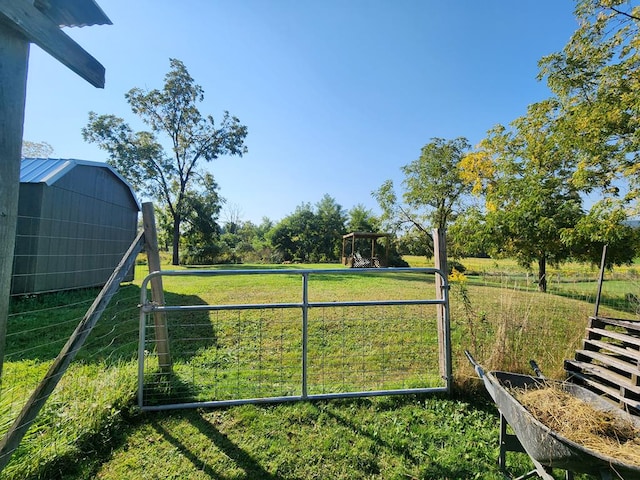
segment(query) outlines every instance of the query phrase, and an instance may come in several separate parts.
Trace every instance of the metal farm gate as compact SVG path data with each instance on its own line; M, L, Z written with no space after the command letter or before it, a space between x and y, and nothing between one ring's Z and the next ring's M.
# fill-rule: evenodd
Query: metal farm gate
M138 389L138 406L144 410L222 406L242 404L432 392L449 392L452 378L448 286L446 275L436 268L390 268L371 270L320 269L218 270L190 270L153 272L144 279L141 290ZM171 284L187 281L205 296L217 298L213 305L196 295L187 298L171 295ZM149 300L148 289L155 283L164 292L154 301ZM227 287L232 276L234 288Z

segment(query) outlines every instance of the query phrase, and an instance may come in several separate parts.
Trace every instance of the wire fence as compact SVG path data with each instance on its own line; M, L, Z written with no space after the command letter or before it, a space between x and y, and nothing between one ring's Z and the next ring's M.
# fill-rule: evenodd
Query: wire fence
M139 265L136 280L122 285L1 474L3 479L51 478L64 470L64 464L97 454L126 424L136 408L140 281L146 267ZM475 376L461 353L467 347L489 368L526 372L529 358L535 358L548 376L558 378L563 376L563 359L571 358L583 339L588 316L594 314L598 274L596 270L550 275L547 294L537 291L535 278L524 273L473 272L465 277L452 275L450 296L454 374L459 384ZM291 309L272 308L261 311L168 313L176 380L168 392L159 376L152 385L151 402L236 398L239 387L246 396L294 396L300 394L299 342L302 324L291 318ZM309 314L309 390L312 394L372 388L405 388L441 380L425 374L436 363L432 347L426 357L422 345L435 346L433 312L414 311L414 306L364 307L316 308ZM7 346L0 388L0 437L4 436L97 295L98 289L89 288L63 292L13 297L8 323ZM230 282L226 285L208 285L191 280L164 283L168 303L199 303L205 305L226 303L233 292L262 301L297 301L298 279L273 288L259 282ZM605 275L600 314L639 321L640 275L632 268L617 268ZM318 278L316 287L322 300L342 300L353 295L354 276L344 276L348 281L332 281L327 277ZM380 276L363 288L374 298L381 298L394 287ZM397 295L405 295L418 282L406 282ZM421 325L405 319L414 317L423 319ZM147 354L153 360L154 348L150 344Z
M259 401L283 401L408 393L444 392L450 389L450 350L448 290L445 277L440 293L436 291L434 276L444 276L434 268L417 269L351 270L224 270L164 272L162 276L202 277L199 286L206 291L227 291L230 297L225 304L205 304L181 303L177 305L158 306L142 298L140 365L139 406L144 409L178 408L188 406L216 406ZM277 299L283 287L302 281L297 302L257 303L246 290L228 286L238 284L234 277L249 275L264 283L259 296L268 294ZM157 339L164 337L156 333L158 312L166 313L173 360L173 376L167 376L156 356ZM338 298L334 290L326 300L327 284L337 286L341 283L352 285L343 287L342 298ZM387 287L372 292L370 286L379 282L387 282ZM361 281L364 275L376 277L371 281ZM160 276L152 273L150 280ZM313 280L321 276L322 283Z
M134 398L136 367L139 287L124 284L97 324L15 452L11 460L2 472L2 479L47 478L46 472L56 468L59 462L80 457L91 452L95 434L105 435L121 421L120 414L128 408ZM0 390L0 438L5 436L40 383L99 292L99 289L84 289L78 291L27 297L14 299L8 321L7 346Z
M576 350L581 348L589 318L595 314L598 300L599 274L598 269L581 266L577 270L549 274L546 294L538 290L537 278L525 272L475 272L469 276L453 276L451 295L454 343L475 352L486 368L530 374L529 360L534 358L551 378L564 378L564 360L573 358ZM598 309L599 315L632 320L640 320L638 297L640 293L640 276L634 267L619 267L605 273ZM475 373L458 349L454 366L458 377L475 378Z

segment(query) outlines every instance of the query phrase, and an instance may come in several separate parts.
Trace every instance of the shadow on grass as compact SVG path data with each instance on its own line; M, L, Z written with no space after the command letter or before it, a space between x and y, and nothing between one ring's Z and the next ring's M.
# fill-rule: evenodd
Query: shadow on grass
M8 320L6 361L36 360L42 362L50 361L55 358L81 321L99 292L99 288L64 292L12 299L11 307L12 313ZM137 356L138 345L140 288L135 285L124 285L112 299L78 353L76 358L85 362L106 362L113 365ZM206 312L192 312L170 316L168 322L171 353L175 360L188 360L198 349L216 346L216 333ZM166 293L166 303L172 305L206 305L205 301L198 296Z
M374 443L390 452L396 456L404 457L412 463L417 464L420 460L413 455L401 445L395 445L383 439L378 435L371 432L364 426L355 422L340 412L340 408L334 408L331 403L319 403L316 407L339 424L359 436L367 438ZM405 404L414 402L417 397L410 395L404 395L400 396L391 396L382 400L377 403L378 410L382 411L387 410L393 410ZM345 401L352 405L370 406L373 401L367 397L362 399L350 399Z
M283 478L270 473L261 466L259 462L243 449L239 447L224 434L208 422L196 411L186 411L175 416L182 418L198 429L202 435L206 436L211 442L216 447L227 457L235 463L238 468L242 469L245 474L246 478L253 478L265 480L279 480ZM175 434L154 418L149 424L169 443L173 446L187 459L191 462L196 470L200 470L212 479L221 479L228 477L210 466L204 463L200 456L201 448L196 450L188 446Z

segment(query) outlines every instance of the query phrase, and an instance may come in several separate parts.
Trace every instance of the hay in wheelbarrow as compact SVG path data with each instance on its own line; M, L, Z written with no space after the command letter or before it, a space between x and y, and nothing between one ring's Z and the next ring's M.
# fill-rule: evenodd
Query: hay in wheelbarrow
M590 404L564 390L561 384L549 383L545 382L537 387L513 388L511 393L537 420L560 435L570 440L604 456L617 459L629 465L640 466L640 428L628 419L615 415L610 412L596 409Z
M473 358L469 352L464 351L501 413L501 428L503 419L511 426L519 445L514 444L511 436L501 431L501 449L500 465L504 472L504 454L508 451L518 452L523 451L529 455L535 466L535 470L519 478L530 478L533 473L546 480L555 480L548 472L552 469L563 469L570 473L584 473L605 480L617 479L632 480L640 480L640 466L629 463L615 456L603 454L585 446L582 439L578 441L571 440L538 420L514 395L515 389L533 390L544 387L549 382L554 384L569 394L591 405L595 409L631 421L640 431L640 418L632 415L597 394L571 382L557 382L537 377L507 372L494 371L486 372Z

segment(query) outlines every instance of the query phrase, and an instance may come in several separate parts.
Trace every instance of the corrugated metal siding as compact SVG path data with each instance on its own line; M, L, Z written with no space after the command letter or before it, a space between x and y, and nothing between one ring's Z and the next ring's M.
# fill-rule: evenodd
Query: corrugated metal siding
M20 172L20 183L45 183L49 185L53 183L59 178L68 170L74 166L71 161L63 159L37 159L27 158L22 160Z
M60 27L80 27L94 25L112 25L111 21L99 6L94 0L35 0L34 5Z
M22 162L20 193L18 225L12 282L12 295L19 295L47 292L104 285L136 235L139 206L128 184L107 165L93 162L55 159L45 160L29 159ZM133 269L126 279L133 280Z
M118 179L124 185L128 188L132 201L136 203L139 211L140 205L132 188L124 178L112 167L108 164L99 162L95 162L73 159L57 159L25 158L21 160L20 179L20 183L45 183L48 185L52 185L65 176L72 169L78 166L86 166L103 169ZM72 188L83 188L79 185Z

